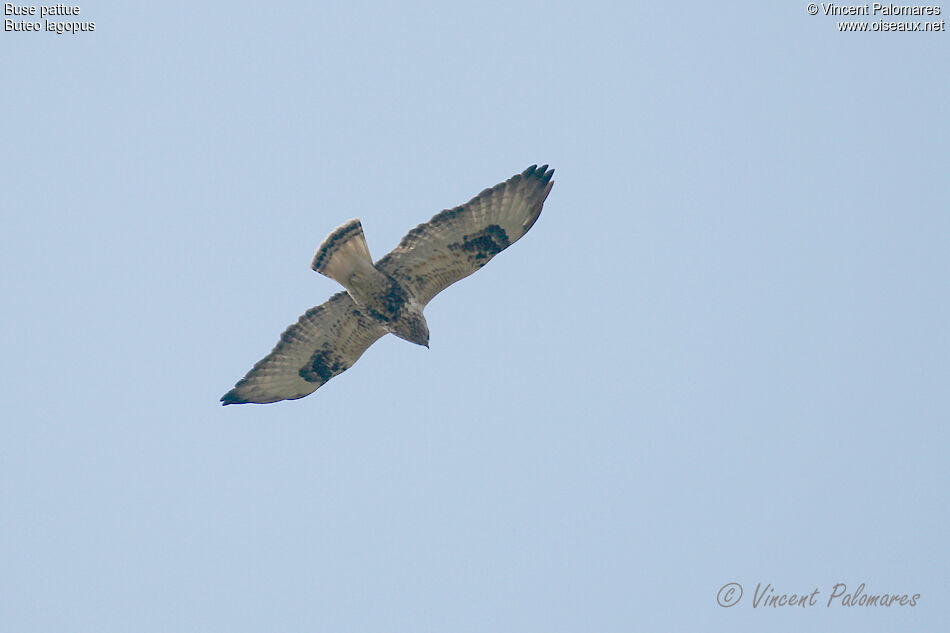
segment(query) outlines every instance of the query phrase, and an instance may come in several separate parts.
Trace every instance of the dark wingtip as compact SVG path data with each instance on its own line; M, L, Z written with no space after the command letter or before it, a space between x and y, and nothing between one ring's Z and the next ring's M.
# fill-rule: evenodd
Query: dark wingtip
M233 389L220 398L220 403L221 401L223 407L231 404L241 404L249 402L237 396L236 392Z
M522 174L523 177L531 177L538 178L542 183L547 184L551 179L555 171L554 169L549 169L549 164L544 164L539 167L535 164L526 169Z
M536 183L539 188L537 194L537 208L523 223L523 231L526 232L531 229L540 216L543 204L554 184L551 182L555 169L549 169L547 163L538 168L535 164L523 172L522 177L531 179L533 184Z

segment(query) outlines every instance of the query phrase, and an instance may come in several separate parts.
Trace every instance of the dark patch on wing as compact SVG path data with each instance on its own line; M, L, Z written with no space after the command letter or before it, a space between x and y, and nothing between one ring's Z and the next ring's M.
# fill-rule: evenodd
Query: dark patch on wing
M299 370L299 375L305 380L309 382L322 384L326 382L331 378L341 373L347 369L348 365L340 358L328 350L323 349L315 352L308 363Z
M315 256L312 265L312 269L320 271L322 267L332 256L340 246L350 239L354 234L362 232L361 224L359 220L355 220L350 223L343 225L327 238L322 245L319 251Z
M499 225L493 224L476 233L464 236L462 242L449 244L448 248L453 251L463 250L474 264L481 266L497 254L509 246L510 242L506 233Z

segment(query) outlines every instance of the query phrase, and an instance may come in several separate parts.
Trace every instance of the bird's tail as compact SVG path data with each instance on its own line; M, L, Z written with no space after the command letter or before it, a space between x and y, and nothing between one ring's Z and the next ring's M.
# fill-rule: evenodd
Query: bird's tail
M363 302L361 288L366 288L369 282L382 275L375 269L359 219L352 219L337 228L326 237L314 256L312 269L336 281L345 287L359 304Z

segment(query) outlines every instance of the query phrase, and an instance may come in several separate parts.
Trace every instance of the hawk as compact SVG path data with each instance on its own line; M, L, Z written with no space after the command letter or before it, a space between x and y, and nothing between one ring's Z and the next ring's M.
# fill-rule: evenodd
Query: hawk
M407 341L428 347L429 333L422 309L442 290L482 268L493 257L523 236L536 222L552 187L553 168L534 166L485 191L461 206L443 211L409 232L395 249L374 264L359 219L352 219L332 231L318 248L312 263L312 269L340 283L346 289L305 313L283 333L273 351L257 363L221 400L222 404L265 403L302 398L352 366L374 342L389 332Z

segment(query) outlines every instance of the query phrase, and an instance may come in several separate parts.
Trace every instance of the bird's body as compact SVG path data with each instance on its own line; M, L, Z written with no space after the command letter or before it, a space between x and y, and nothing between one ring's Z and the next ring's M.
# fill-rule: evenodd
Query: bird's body
M334 230L323 242L315 255L312 265L313 269L335 280L345 287L360 311L373 319L388 331L408 341L422 345L428 346L428 330L422 313L424 306L416 297L409 284L404 284L376 267L372 262L359 219L353 219Z
M330 233L317 250L311 268L339 282L347 289L309 311L285 331L276 347L220 400L225 404L274 402L306 396L352 365L371 344L387 333L428 347L429 333L422 309L439 291L483 267L492 257L524 235L536 221L552 185L553 170L535 166L484 192L466 204L440 213L409 232L392 252L373 264L359 219L350 220Z

